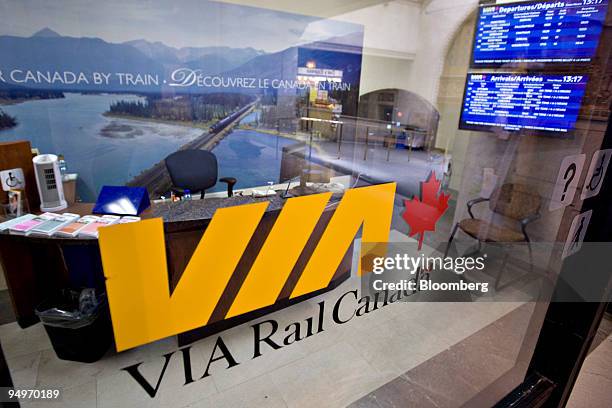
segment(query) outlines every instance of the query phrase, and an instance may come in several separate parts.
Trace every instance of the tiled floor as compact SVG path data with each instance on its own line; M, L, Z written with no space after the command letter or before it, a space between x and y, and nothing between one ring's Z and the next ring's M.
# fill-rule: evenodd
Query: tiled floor
M144 360L140 370L150 382L154 382L163 367L162 355L177 348L173 340L165 340L119 354L111 355L94 364L74 363L57 359L41 326L20 330L14 323L2 326L0 332L15 385L19 387L59 387L63 389L63 400L58 406L138 407L175 406L279 406L300 407L313 405L336 407L347 405L450 347L470 334L514 309L516 304L419 304L397 303L341 326L333 326L328 320L325 332L278 350L269 350L260 358L251 361L252 335L249 326L241 326L223 333L222 337L240 364L228 370L222 361L211 366L211 376L184 387L183 363L178 353L173 355L157 396L152 400L122 368ZM306 302L270 316L280 322L290 323L314 315L316 310L313 302ZM194 378L203 372L213 346L214 337L193 344L192 351ZM341 292L346 286L334 292L336 298ZM427 321L438 321L429 328Z
M518 308L522 303L481 302L473 303L400 303L392 304L342 325L332 324L330 310L326 311L324 322L325 331L278 350L265 348L261 357L252 360L253 344L252 322L228 330L220 334L240 365L228 369L224 359L210 365L210 376L198 380L205 370L217 335L193 344L191 348L192 369L195 382L185 385L183 360L174 339L170 338L118 354L109 352L105 358L93 365L58 360L41 324L22 330L14 322L0 326L0 338L16 387L60 387L63 391L63 399L55 403L27 404L22 406L67 407L268 407L340 407L348 405L424 363ZM317 302L324 300L329 309L342 294L359 286L359 279L352 278L333 291L256 320L275 319L281 327L317 315ZM129 374L121 369L140 362L139 370L150 383L156 383L164 363L163 355L174 351L155 398L150 398ZM512 349L509 356L487 367L488 371L504 370L512 361Z
M598 333L608 333L607 337L603 339L596 337L591 352L584 362L567 404L567 408L580 408L584 407L595 408L607 408L612 406L612 335L610 335L610 331L612 324L612 319L608 317L602 320Z
M612 334L612 315L607 313L606 313L603 318L598 328L597 332L589 350L589 354L592 352L604 341Z
M8 290L0 290L0 325L15 321L15 317L10 299Z
M505 389L492 390L487 388L516 365L534 307L533 302L523 305L482 329L400 376L352 404L352 408L387 408L403 406L412 406L422 408L449 408L463 406L470 406L469 402L480 393L484 392L488 393L487 398L494 402L512 390L516 384L511 384Z

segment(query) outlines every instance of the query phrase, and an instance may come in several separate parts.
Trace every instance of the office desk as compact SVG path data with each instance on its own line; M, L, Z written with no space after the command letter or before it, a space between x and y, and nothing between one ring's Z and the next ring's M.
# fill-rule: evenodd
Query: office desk
M164 228L170 287L174 290L181 276L215 211L219 208L264 201L270 201L267 210L235 270L207 326L178 335L179 345L186 344L244 322L301 301L332 289L350 276L352 247L348 251L329 286L321 291L291 300L289 296L332 215L335 210L339 196L335 194L319 221L276 303L269 307L229 319L224 318L282 208L285 200L277 196L266 198L257 198L236 196L231 198L155 203L141 215L143 219L161 217L164 221ZM97 239L81 238L29 237L5 233L0 233L0 256L15 313L20 327L26 327L36 323L35 307L53 292L63 287L93 286L102 287L104 281ZM94 205L81 203L64 210L82 215L89 215Z

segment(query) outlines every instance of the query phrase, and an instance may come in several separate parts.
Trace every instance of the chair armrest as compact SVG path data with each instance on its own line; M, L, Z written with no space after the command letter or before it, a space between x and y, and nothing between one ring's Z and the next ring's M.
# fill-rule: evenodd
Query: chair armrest
M488 198L479 197L479 198L474 199L467 202L468 212L471 218L473 219L475 218L472 212L472 207L478 203L490 201L490 199Z
M536 213L526 217L520 221L521 227L521 229L524 235L527 242L531 242L527 234L526 227L531 223L539 219L542 216L538 213Z
M237 179L233 177L223 177L225 178L221 178L218 180L227 184L227 187L228 197L232 197L233 195L233 188L237 181Z

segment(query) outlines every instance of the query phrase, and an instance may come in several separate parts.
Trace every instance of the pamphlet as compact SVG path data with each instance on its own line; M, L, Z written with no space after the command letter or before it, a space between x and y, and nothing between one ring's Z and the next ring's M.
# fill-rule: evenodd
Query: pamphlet
M40 215L28 220L19 223L9 227L9 231L14 234L26 234L30 230L42 224L47 221L59 216L58 214L48 213L44 213Z
M99 220L99 217L91 215L87 215L64 226L56 231L54 235L61 237L75 237L79 234L80 230L89 224L98 220Z
M121 224L128 223L137 222L141 220L141 218L136 216L124 216L120 219L119 223Z
M95 221L89 224L80 230L78 235L86 237L93 237L98 238L98 232L99 228L118 223L121 217L117 216L109 215L104 215L100 217Z
M51 236L58 230L63 227L71 223L80 217L78 214L68 213L64 213L53 218L41 224L36 226L28 231L25 235Z
M7 230L11 227L20 223L31 220L37 216L33 214L25 214L23 216L6 221L2 223L0 223L0 232Z

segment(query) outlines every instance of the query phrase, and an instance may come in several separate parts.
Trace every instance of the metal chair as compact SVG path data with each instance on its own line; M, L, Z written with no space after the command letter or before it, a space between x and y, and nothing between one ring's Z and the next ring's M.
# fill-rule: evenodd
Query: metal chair
M177 151L166 157L165 164L167 168L173 185L172 190L181 195L188 189L193 193L200 192L200 198L203 199L205 195L205 190L215 186L217 182L218 172L218 165L216 157L213 153L205 150L191 149ZM233 187L236 183L238 179L231 177L225 177L218 180L227 184L228 197L233 197Z
M479 242L476 252L481 251L481 243L514 243L525 242L529 251L530 271L533 271L533 256L530 238L527 231L528 225L540 218L541 197L531 188L524 185L508 183L495 190L490 198L477 198L466 203L470 217L462 220L455 224L445 251L444 258L448 255L449 249L458 229L460 229L465 233ZM506 226L476 218L471 209L476 205L484 202L489 202L489 207L492 212L518 222L521 231ZM494 285L497 289L501 276L501 270Z

